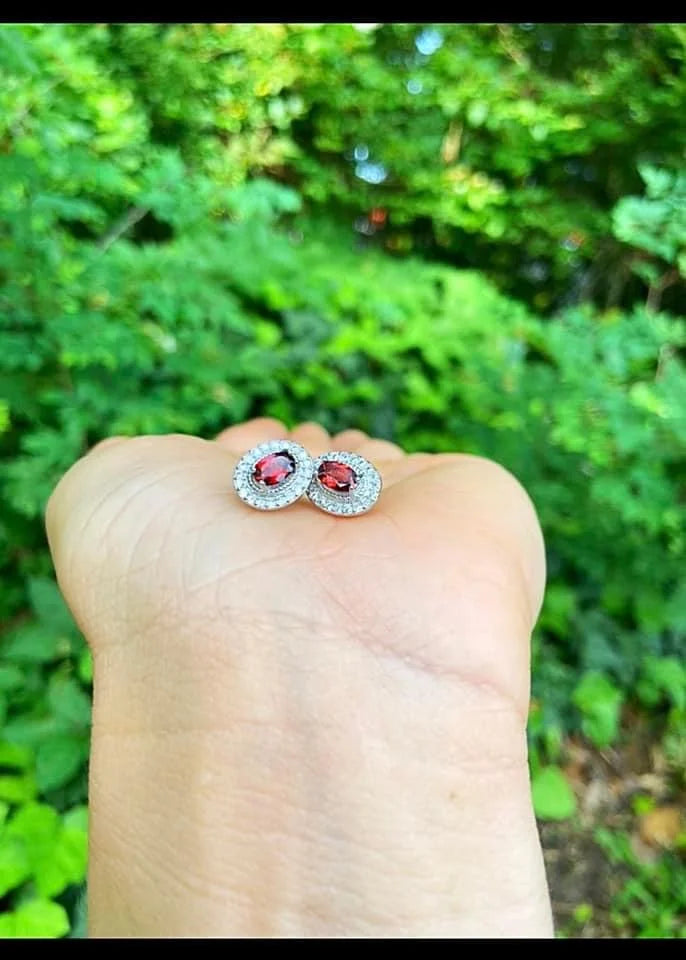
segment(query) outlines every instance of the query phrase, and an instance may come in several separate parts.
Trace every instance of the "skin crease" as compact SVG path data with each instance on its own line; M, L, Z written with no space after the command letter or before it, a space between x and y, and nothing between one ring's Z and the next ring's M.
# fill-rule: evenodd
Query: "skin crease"
M67 472L50 498L45 521L60 588L94 653L94 701L90 787L89 934L95 936L550 937L551 911L528 781L525 728L529 695L529 637L542 601L545 573L543 540L533 506L516 480L493 462L461 454L405 454L399 447L352 429L332 437L314 423L291 430L264 417L230 428L212 442L185 435L113 438L99 444ZM331 449L352 449L376 463L385 485L371 513L355 518L332 518L304 500L272 514L253 510L234 496L231 470L243 452L264 440L289 436L317 455Z

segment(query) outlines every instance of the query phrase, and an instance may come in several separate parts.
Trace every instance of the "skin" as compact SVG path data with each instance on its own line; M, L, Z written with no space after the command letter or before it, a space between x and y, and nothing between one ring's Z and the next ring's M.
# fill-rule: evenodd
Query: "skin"
M544 546L534 507L518 482L496 463L463 454L405 454L398 446L351 429L332 437L314 423L290 431L278 421L263 418L232 427L213 441L182 435L112 438L99 444L64 475L47 504L47 531L60 587L94 654L94 700L90 792L89 932L91 936L362 937L550 937L551 913L528 779L525 729L529 697L529 641L545 587ZM352 449L376 463L385 486L373 511L357 518L334 518L304 500L272 514L256 511L239 501L230 484L233 467L247 448L276 437L291 437L316 455L332 449Z

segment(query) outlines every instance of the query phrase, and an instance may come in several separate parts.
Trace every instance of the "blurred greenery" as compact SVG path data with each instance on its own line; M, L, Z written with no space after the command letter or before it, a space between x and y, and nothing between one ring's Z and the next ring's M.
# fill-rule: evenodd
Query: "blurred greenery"
M623 870L625 878L620 890L613 900L610 920L617 936L635 935L644 938L686 938L686 871L676 853L670 853L653 862L643 863L633 851L630 838L625 832L599 828L597 832L597 841L615 867Z
M571 817L577 803L558 763L568 734L581 732L601 749L623 738L622 707L629 703L653 714L677 777L683 777L685 723L686 546L686 125L686 26L679 24L290 24L54 24L0 26L0 572L0 935L64 935L78 913L85 858L90 658L53 580L41 522L46 499L62 471L107 433L212 432L252 414L319 420L331 430L357 425L416 449L474 451L501 461L523 481L537 505L547 542L550 587L534 642L534 693L530 730L534 795L540 817Z

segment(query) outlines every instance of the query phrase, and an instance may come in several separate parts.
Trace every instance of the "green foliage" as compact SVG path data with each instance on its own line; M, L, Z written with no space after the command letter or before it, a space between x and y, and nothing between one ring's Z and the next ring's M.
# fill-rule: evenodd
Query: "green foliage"
M73 912L85 824L66 819L85 802L92 662L53 580L41 522L46 500L58 477L95 441L108 433L188 432L206 436L253 413L320 421L333 431L353 424L417 449L474 451L499 460L522 480L537 506L548 545L549 588L534 643L534 706L531 729L535 803L540 816L571 816L574 800L557 767L565 732L581 728L599 746L617 738L621 704L633 698L670 716L671 754L680 757L675 714L684 712L686 410L683 173L686 34L680 24L387 25L365 32L345 24L55 24L0 27L0 498L0 623L0 883L7 898L2 930L65 932L62 906Z
M589 672L584 675L572 694L573 702L582 714L582 730L599 749L609 746L616 738L619 729L620 713L623 698L622 693L606 675L598 672Z
M673 709L670 713L666 730L663 739L663 748L665 757L677 789L682 789L686 787L686 709Z
M594 909L592 904L586 903L581 903L574 908L571 918L565 926L557 929L555 933L556 939L578 938L589 923L593 922L594 916Z
M0 778L0 793L6 800L9 779L25 800L36 795L36 791L45 794L68 785L76 778L83 783L83 766L87 758L90 721L90 698L73 674L79 658L83 656L83 641L70 616L54 580L35 577L28 580L27 587L34 618L23 622L7 632L2 650L6 665L4 689L8 713L3 732L4 740L34 752L29 754L35 761L30 770L16 776Z
M61 936L69 931L68 916L63 906L53 900L70 887L81 884L85 877L87 857L87 832L85 807L76 807L61 816L51 805L29 802L18 806L13 814L0 828L0 897L12 892L17 898L16 910L0 915L0 937Z
M677 282L686 274L686 171L672 172L666 169L646 165L639 168L647 189L644 197L624 197L617 205L614 211L613 221L615 235L638 250L650 255L650 259L638 255L632 265L636 272L650 285L652 303L665 287ZM666 271L666 265L672 266L672 270Z
M637 693L642 703L651 708L655 708L664 700L682 712L686 710L686 665L675 657L664 657L660 658L648 656L644 659L637 687Z
M7 938L55 938L64 936L69 930L70 924L67 912L63 906L53 901L42 899L35 899L23 903L14 910L0 915L0 937Z
M665 852L653 863L642 863L632 850L630 837L624 832L600 828L596 835L597 841L612 863L622 869L626 878L613 899L611 906L611 920L618 936L631 936L643 938L686 938L686 875L677 853Z
M575 795L562 770L555 766L548 766L540 769L532 778L532 795L535 813L537 817L543 820L563 820L572 816L575 812L577 807Z
M8 822L4 829L6 839L16 841L24 852L28 868L27 876L33 878L36 890L40 895L50 897L58 895L70 884L80 883L84 879L86 862L86 821L84 808L76 808L61 818L50 805L31 803L20 808Z

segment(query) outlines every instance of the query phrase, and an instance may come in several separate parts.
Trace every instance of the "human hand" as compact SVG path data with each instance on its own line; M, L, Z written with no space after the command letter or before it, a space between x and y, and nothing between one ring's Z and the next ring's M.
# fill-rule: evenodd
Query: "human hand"
M214 442L177 434L105 441L74 465L57 486L47 507L47 529L60 587L94 654L89 901L89 933L96 936L550 936L553 923L528 782L525 728L529 697L529 637L541 604L545 576L542 538L533 507L510 474L488 460L457 454L407 456L395 445L349 430L331 439L321 427L305 423L290 433L277 421L261 419L229 428ZM242 452L267 439L290 436L315 455L331 449L353 449L375 462L385 486L373 511L357 518L332 518L304 500L276 513L256 512L237 499L231 484L232 469Z

